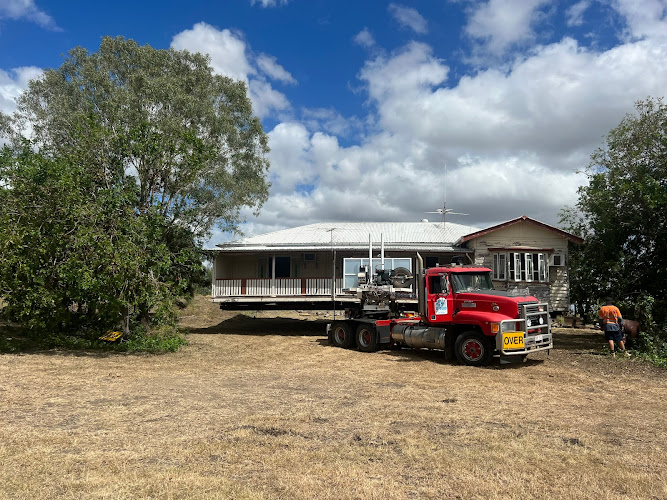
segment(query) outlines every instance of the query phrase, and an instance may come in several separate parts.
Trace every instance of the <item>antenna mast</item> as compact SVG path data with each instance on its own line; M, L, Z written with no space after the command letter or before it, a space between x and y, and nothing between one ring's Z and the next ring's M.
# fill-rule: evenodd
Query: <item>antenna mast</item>
M443 208L437 210L433 212L425 212L428 213L433 213L442 214L443 218L443 230L446 225L446 214L455 215L468 215L470 214L454 212L453 209L447 209L446 205L447 195L447 185L448 171L446 162L445 164L445 178L444 195L445 195L444 199Z

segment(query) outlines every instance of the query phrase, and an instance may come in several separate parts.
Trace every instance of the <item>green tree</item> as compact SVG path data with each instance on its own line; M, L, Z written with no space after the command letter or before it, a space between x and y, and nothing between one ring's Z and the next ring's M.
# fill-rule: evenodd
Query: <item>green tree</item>
M138 210L143 211L158 209L167 224L185 228L197 237L205 237L216 223L224 230L236 230L240 221L240 208L245 207L259 209L268 196L267 173L267 138L258 119L253 114L244 83L214 74L206 56L172 49L160 50L122 38L104 37L98 52L92 53L81 47L73 48L60 68L46 71L42 78L30 82L28 90L20 97L14 120L14 130L19 133L27 123L33 129L33 144L60 154L75 155L94 171L99 182L108 185L128 177L139 184Z
M575 209L562 211L562 221L568 228L576 230L586 238L587 242L574 257L577 266L573 270L573 280L589 284L573 291L574 300L586 301L586 294L594 293L598 299L608 293L620 299L635 303L644 293L664 302L667 290L667 208L667 107L661 99L649 99L636 103L636 113L625 117L618 126L608 134L605 146L594 152L587 170L589 184L579 188L579 199Z
M0 238L0 296L7 302L10 315L35 327L69 326L102 318L106 324L130 313L147 323L150 311L166 309L171 302L189 293L204 275L200 245L216 225L224 230L238 230L243 207L258 211L268 196L267 138L251 107L244 83L214 74L205 55L173 50L157 50L126 39L104 37L97 53L74 47L60 68L46 71L19 99L17 112L11 117L0 114L0 135L10 138L13 147L3 151L0 185L2 227L8 230ZM59 315L48 318L55 307ZM22 137L29 133L30 144Z
M35 152L27 144L17 153L5 147L0 158L0 224L4 229L0 234L0 294L7 302L6 315L37 332L84 329L94 324L96 330L112 327L124 321L126 328L130 308L139 303L158 310L178 285L166 279L170 272L171 255L163 240L161 218L154 216L137 216L134 205L137 190L119 185L101 188L97 187L88 170L70 158L55 158Z

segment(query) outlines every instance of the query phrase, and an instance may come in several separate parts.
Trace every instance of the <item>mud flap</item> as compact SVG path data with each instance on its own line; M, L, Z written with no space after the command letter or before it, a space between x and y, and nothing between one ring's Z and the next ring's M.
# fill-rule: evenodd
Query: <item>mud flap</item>
M444 353L446 361L456 361L456 357L454 347L455 342L455 338L453 334L451 329L449 329L445 338L445 346Z

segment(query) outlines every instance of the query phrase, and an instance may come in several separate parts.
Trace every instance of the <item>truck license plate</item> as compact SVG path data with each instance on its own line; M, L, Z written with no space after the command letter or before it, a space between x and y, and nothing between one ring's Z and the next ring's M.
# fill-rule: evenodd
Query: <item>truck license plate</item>
M524 336L524 332L507 332L503 334L503 350L509 350L522 349L525 347Z

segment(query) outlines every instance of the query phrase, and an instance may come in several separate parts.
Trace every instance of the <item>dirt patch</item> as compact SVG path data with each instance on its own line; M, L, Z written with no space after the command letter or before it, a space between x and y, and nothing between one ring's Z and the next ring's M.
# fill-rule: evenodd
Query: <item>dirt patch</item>
M536 354L523 364L477 369L446 362L439 352L400 350L368 354L326 346L324 334L327 315L309 312L241 314L220 311L203 297L183 312L182 325L190 331L188 345L176 354L157 356L139 355L77 356L57 352L0 356L0 497L19 498L510 498L541 497L606 498L667 498L667 474L664 465L667 443L667 373L635 360L615 359L600 354L605 341L593 330L557 330L552 355Z

